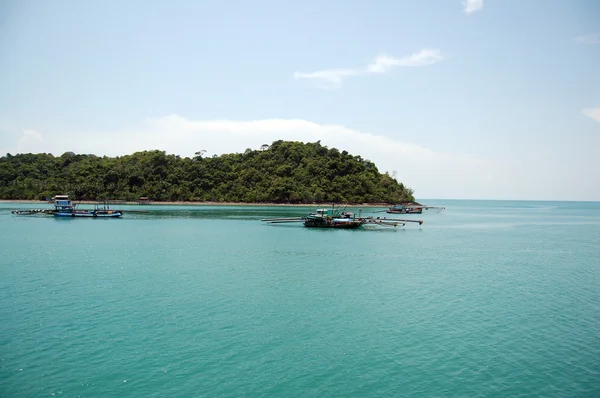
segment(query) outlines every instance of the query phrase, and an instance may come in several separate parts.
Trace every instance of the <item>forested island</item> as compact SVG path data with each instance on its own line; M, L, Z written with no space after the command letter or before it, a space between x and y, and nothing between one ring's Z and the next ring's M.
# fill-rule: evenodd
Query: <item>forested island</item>
M168 154L159 150L138 152L120 157L101 157L90 154L75 154L69 151L58 157L49 154L8 154L0 158L0 199L43 200L57 194L67 194L78 200L103 200L112 199L135 201L142 197L155 201L199 201L255 203L395 203L414 201L413 192L387 173L381 174L372 161L321 144L279 140L255 150L248 149L244 152L208 157L201 151L191 158Z

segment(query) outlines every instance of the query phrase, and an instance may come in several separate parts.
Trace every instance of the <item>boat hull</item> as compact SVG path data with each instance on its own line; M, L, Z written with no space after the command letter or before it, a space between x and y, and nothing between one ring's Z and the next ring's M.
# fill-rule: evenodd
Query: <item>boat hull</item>
M107 212L103 211L95 211L91 210L89 211L85 211L63 212L58 212L54 213L54 217L68 217L89 218L116 218L122 216L122 212L116 210Z
M94 212L94 217L101 218L113 218L120 217L122 216L122 212L118 210L100 210Z
M391 214L422 214L422 209L404 209L400 210L386 210L386 213Z
M54 215L56 217L72 217L75 215L71 212L55 212Z

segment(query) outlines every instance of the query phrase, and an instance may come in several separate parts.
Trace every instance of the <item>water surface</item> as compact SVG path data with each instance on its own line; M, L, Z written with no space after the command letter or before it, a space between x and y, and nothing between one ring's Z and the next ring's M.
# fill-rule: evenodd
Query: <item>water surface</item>
M445 211L395 217L423 219L425 224L381 231L313 230L297 225L263 225L260 218L302 215L315 207L207 206L118 206L126 211L123 219L57 219L46 216L13 216L9 210L36 206L0 202L0 397L31 397L61 395L66 397L257 396L275 397L490 396L600 396L600 202L427 201L448 207ZM383 217L382 208L364 208L362 213Z

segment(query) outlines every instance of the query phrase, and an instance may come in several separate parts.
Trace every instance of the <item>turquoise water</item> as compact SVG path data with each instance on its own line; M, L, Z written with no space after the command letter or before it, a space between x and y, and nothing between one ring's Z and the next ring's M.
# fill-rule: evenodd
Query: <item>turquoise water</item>
M260 218L301 215L315 208L214 206L119 206L127 212L122 219L57 219L46 216L13 216L9 210L40 206L0 202L0 397L106 397L111 396L134 397L298 397L497 396L600 397L600 203L469 201L426 201L448 207L445 211L397 217L424 219L424 225L411 224L399 230L311 230L298 225L263 225ZM362 212L382 216L372 208Z

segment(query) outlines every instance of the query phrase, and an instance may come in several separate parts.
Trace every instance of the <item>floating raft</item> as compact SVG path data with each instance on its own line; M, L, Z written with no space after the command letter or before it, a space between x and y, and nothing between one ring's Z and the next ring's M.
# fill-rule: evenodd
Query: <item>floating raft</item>
M10 213L20 215L25 215L46 214L54 214L56 210L48 209L25 209L21 210L14 210Z

